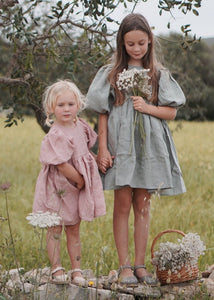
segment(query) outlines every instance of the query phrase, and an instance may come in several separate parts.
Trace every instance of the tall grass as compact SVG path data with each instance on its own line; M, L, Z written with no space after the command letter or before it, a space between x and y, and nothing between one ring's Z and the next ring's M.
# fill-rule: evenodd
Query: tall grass
M176 146L188 193L174 197L152 197L150 231L146 262L148 269L153 270L150 261L150 247L155 236L160 232L167 229L178 229L184 232L197 232L205 242L207 247L206 254L199 260L199 268L203 270L214 261L214 234L213 230L214 196L214 140L213 136L214 128L214 122L182 122L182 128L174 131L178 122L170 122L170 127L173 131L173 136ZM0 119L0 139L1 143L0 154L0 183L10 182L12 185L8 192L8 202L11 226L19 265L27 270L37 267L39 252L41 232L32 228L27 222L25 218L31 212L32 208L36 180L41 167L39 160L40 145L44 134L34 119L26 118L24 122L10 128L4 128L4 119ZM118 261L113 236L112 229L113 191L105 191L107 211L106 216L97 219L92 222L81 222L82 257L82 268L86 269L99 270L99 273L106 274L112 269L118 269ZM15 268L15 263L13 258L7 221L0 221L0 264L6 269ZM65 235L63 235L62 244L62 261L67 270L71 269L66 247ZM130 217L130 256L133 262L134 255L133 230L133 212ZM5 201L3 192L0 192L0 217L6 217ZM181 237L176 234L167 234L167 236L160 238L169 240ZM45 249L42 267L49 264Z

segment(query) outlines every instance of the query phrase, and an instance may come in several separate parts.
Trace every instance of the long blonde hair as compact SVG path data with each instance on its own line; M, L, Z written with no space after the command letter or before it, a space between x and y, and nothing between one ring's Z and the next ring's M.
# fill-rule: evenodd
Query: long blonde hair
M124 43L124 35L129 32L135 30L141 30L147 34L150 41L147 52L142 59L142 67L146 69L150 69L149 75L151 79L150 80L152 87L152 95L150 101L155 104L157 103L158 83L158 77L157 64L154 51L154 39L153 34L149 25L147 21L143 15L136 13L131 13L124 18L120 26L117 34L116 43L116 50L114 58L113 67L110 72L109 77L110 84L114 87L116 95L115 105L122 105L124 102L124 94L119 91L116 85L117 78L119 73L128 68L128 63L129 57L126 51Z

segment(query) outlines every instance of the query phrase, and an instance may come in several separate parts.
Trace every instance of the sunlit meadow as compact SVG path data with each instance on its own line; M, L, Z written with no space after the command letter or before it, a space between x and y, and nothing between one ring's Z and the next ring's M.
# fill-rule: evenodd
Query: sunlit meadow
M152 270L150 249L152 241L159 232L168 229L179 229L185 233L192 232L198 233L206 245L207 249L204 256L199 259L199 270L204 270L206 266L214 263L214 188L214 122L185 122L179 123L174 121L169 123L176 146L188 193L174 197L153 197L151 203L151 214L150 231L146 262L148 268ZM36 179L40 170L39 156L40 146L44 133L33 118L26 118L24 122L10 128L4 128L4 119L0 118L0 183L11 182L11 187L7 192L10 221L15 245L15 250L19 266L24 267L26 271L38 266L43 267L49 265L45 249L45 240L43 244L44 252L41 259L40 247L41 233L39 229L36 230L28 224L26 217L31 211L33 202ZM118 269L117 256L113 238L112 227L113 193L109 191L105 192L107 209L107 215L92 222L82 222L81 227L82 255L82 269L89 268L98 273L107 274L112 269ZM0 195L0 264L6 270L16 267L12 253L12 248L8 225L6 218L6 207L5 194L1 190ZM66 247L65 235L62 237L62 263L66 270L70 270L70 265ZM133 235L133 212L130 217L130 254L132 262L134 254ZM180 238L179 234L170 233L161 237L161 241ZM182 125L179 130L177 124Z

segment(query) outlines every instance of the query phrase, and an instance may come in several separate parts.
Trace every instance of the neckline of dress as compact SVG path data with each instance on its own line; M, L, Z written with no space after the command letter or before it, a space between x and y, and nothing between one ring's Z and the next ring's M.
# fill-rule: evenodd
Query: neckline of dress
M63 125L58 123L54 123L56 127L63 128L64 128L66 131L68 127L69 131L71 128L75 128L77 124L78 120L72 124L68 125Z
M142 68L141 69L144 67L137 65L128 65L128 68L140 68L138 69Z

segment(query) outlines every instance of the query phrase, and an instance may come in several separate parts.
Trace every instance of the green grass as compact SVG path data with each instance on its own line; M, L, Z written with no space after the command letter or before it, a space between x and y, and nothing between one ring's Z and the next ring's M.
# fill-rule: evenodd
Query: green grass
M184 232L197 232L206 243L207 249L206 254L199 259L199 270L204 270L207 265L213 264L214 258L214 235L213 231L214 193L214 160L213 156L214 142L213 134L214 130L214 122L205 122L201 123L193 122L182 122L182 129L174 130L178 123L172 121L169 126L173 131L173 136L187 189L187 193L173 197L152 198L150 231L146 262L148 268L152 271L150 248L154 237L160 232L167 229L178 229ZM4 119L0 119L0 139L1 143L0 158L0 183L9 182L13 185L7 192L10 220L14 239L16 253L19 265L27 270L38 266L43 267L49 264L45 249L45 241L43 245L44 250L42 263L39 251L41 231L33 229L27 222L25 218L31 212L33 201L35 184L41 166L39 162L39 154L41 142L44 134L34 119L26 118L24 122L10 128L4 128ZM99 273L106 274L112 269L118 269L118 261L113 237L112 228L113 195L112 191L105 192L107 209L107 215L90 222L81 222L82 257L82 268L98 269ZM7 221L0 221L0 264L6 269L15 267ZM70 265L66 247L65 238L63 234L62 245L62 258L63 264L69 271ZM130 217L130 256L133 262L134 255L133 230L133 212ZM6 217L5 197L4 192L0 191L0 217ZM179 234L169 234L159 240L179 238Z

